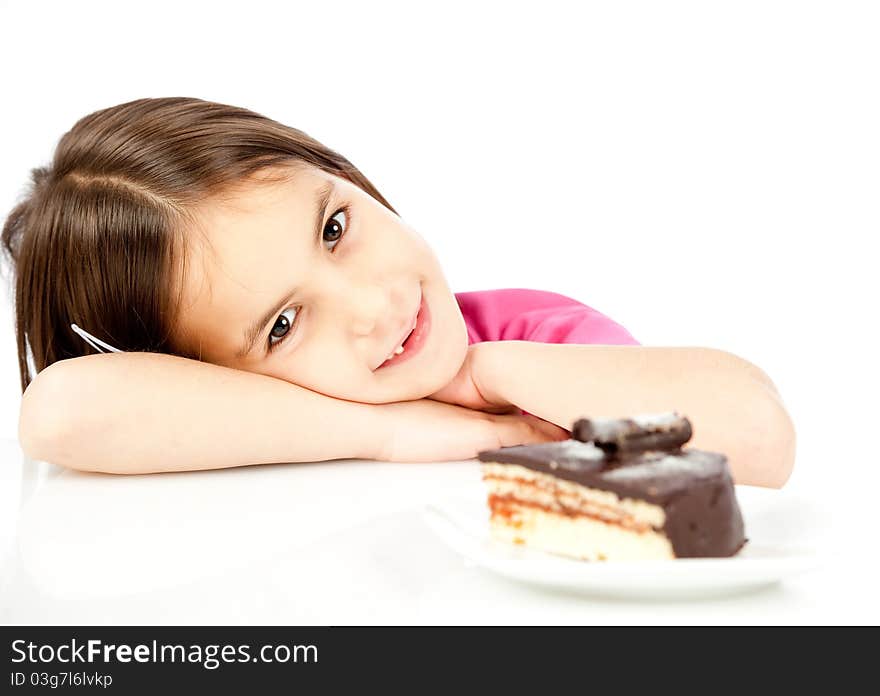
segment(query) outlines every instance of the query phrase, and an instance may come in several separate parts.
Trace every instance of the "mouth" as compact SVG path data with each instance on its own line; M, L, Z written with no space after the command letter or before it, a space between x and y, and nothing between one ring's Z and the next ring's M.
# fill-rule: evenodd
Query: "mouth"
M395 366L410 359L419 353L426 342L430 329L430 312L423 293L420 306L414 321L413 328L391 355L375 369L377 370Z

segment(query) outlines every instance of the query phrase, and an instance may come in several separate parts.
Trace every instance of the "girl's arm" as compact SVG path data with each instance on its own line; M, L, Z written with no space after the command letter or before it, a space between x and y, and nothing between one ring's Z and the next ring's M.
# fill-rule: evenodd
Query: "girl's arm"
M56 362L38 374L23 395L18 437L27 456L75 469L113 473L137 473L222 468L238 465L287 461L294 452L304 460L331 459L367 455L370 447L371 415L367 405L329 398L277 379L165 354L129 352L85 356Z
M512 415L497 415L427 400L385 404L368 404L332 398L279 379L165 354L130 352L86 356L60 361L38 373L22 397L18 438L27 457L85 471L128 474L223 468L263 463L317 461L345 458L386 459L392 461L437 461L475 457L478 450L565 438L565 432L538 419Z
M694 435L688 446L726 454L735 482L780 488L790 476L794 464L796 439L793 424L770 380L757 367L733 354L709 348L551 344L520 341L481 342L474 356L473 380L481 395L493 403L509 403L567 429L580 417L619 417L676 410L691 419Z

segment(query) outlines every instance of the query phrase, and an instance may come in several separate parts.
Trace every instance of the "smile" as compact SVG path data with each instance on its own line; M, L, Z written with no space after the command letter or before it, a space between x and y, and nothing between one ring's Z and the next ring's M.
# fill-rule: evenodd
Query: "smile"
M427 341L431 326L430 311L423 293L419 310L416 316L412 330L404 340L377 369L389 368L400 364L418 354Z

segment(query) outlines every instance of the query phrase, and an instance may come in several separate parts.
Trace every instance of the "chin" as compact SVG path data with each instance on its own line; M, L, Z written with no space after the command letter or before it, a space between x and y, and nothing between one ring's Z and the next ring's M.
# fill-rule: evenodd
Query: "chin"
M456 349L452 349L444 354L449 356L448 361L444 361L443 364L438 364L436 373L432 371L432 374L428 377L434 377L433 381L428 385L427 390L424 396L437 392L451 382L458 374L467 356L469 347L466 336L464 342ZM417 398L423 398L423 396L418 396Z
M407 383L391 386L381 389L371 389L369 394L352 394L338 395L336 397L368 404L382 404L416 400L424 398L440 389L443 385L436 388L424 388L420 379L418 384Z
M400 385L398 393L392 398L371 401L368 403L386 403L417 400L425 398L438 391L448 384L458 373L464 358L451 365L445 366L437 366L438 370L431 370L431 374L425 374L425 371L421 371L417 378ZM448 369L439 369L447 366Z

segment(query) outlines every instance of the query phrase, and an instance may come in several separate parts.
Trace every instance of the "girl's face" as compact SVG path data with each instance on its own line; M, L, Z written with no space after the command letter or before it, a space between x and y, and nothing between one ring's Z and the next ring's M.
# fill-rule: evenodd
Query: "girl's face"
M210 245L190 244L187 276L183 279L182 331L204 361L279 378L329 396L367 403L384 403L422 398L442 388L455 376L465 357L468 345L466 326L454 296L431 249L408 224L354 184L313 167L299 167L284 184L261 181L259 176L241 191L204 205L195 216ZM396 364L379 367L409 333L418 314L430 320L421 348Z

